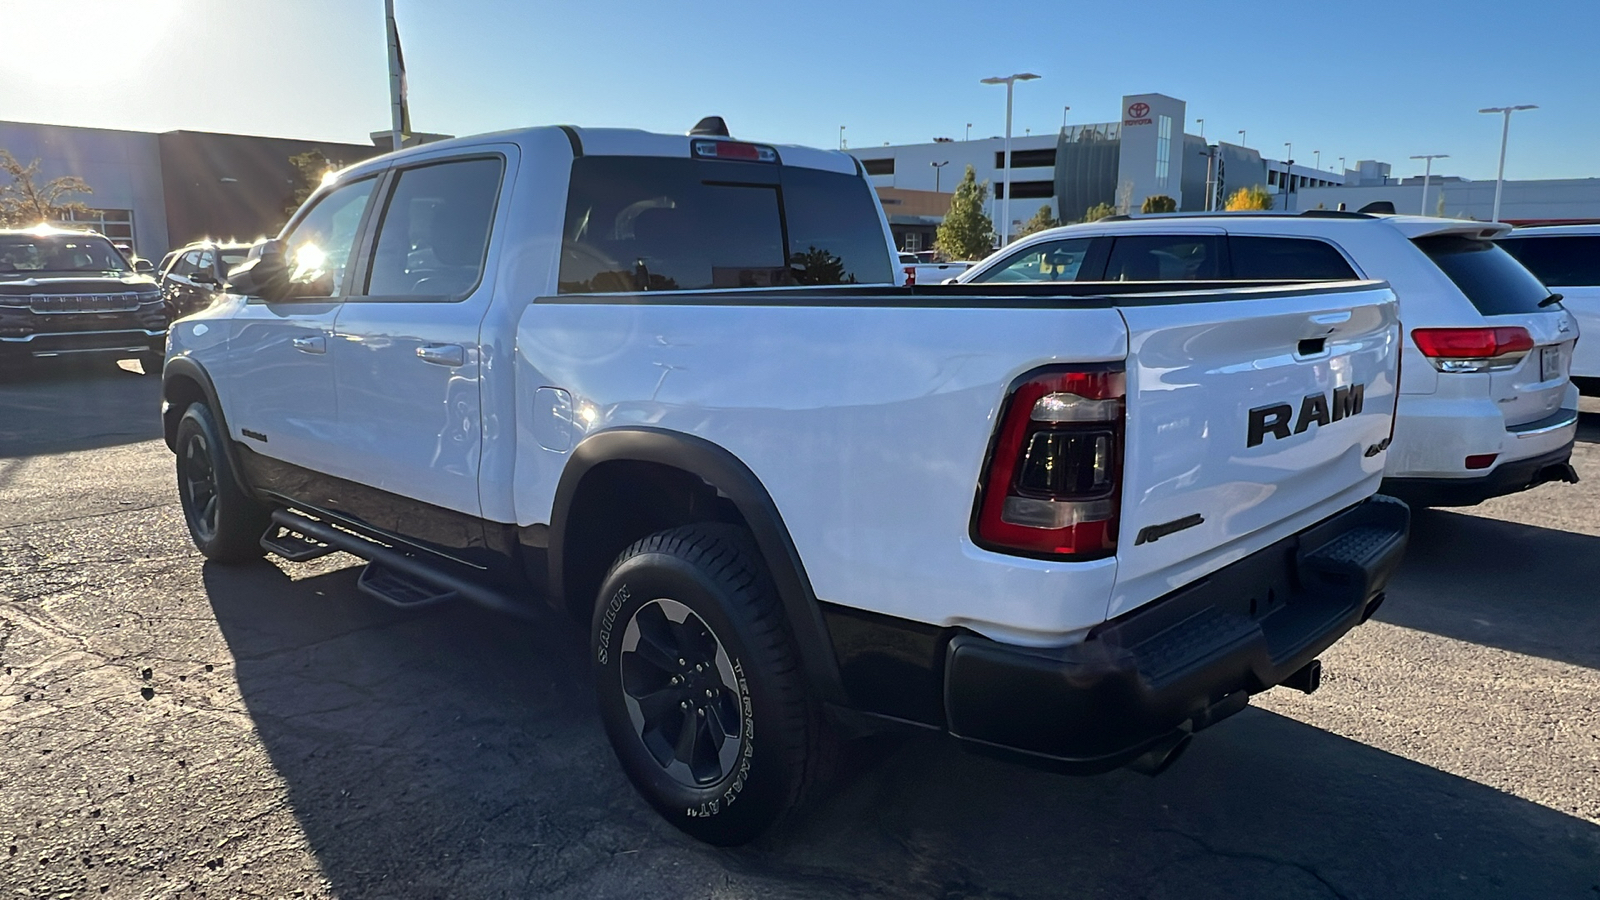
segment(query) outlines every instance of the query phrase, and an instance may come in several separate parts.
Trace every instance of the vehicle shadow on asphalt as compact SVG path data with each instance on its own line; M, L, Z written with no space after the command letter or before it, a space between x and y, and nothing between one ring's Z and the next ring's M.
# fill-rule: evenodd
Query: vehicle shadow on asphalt
M206 565L203 578L249 714L286 789L287 798L336 897L854 897L858 896L1019 897L1073 895L1129 897L1588 896L1600 880L1600 827L1275 714L1251 709L1199 736L1189 754L1159 779L1123 772L1091 778L1055 776L965 754L941 738L914 737L843 781L809 812L750 847L724 851L696 844L664 824L634 793L614 761L593 708L583 633L565 620L528 624L464 606L406 614L358 594L354 568L292 578L271 565L234 569Z
M1589 443L1600 443L1600 412L1580 412L1576 440Z
M108 360L40 360L23 368L0 371L0 458L51 454L109 447L161 438L159 378L141 375L134 362L132 371Z
M1593 668L1600 669L1600 603L1595 602L1600 581L1600 537L1435 509L1416 509L1405 560L1389 585L1389 601L1377 612L1376 620L1473 643Z

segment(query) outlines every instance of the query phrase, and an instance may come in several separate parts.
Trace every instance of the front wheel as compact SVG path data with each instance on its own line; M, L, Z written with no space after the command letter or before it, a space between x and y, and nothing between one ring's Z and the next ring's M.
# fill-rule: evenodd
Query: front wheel
M201 403L194 403L187 409L178 424L175 443L177 455L176 468L181 506L194 544L207 559L222 563L239 563L261 558L265 554L259 542L270 522L270 511L239 489L225 447L224 438L209 408Z
M602 585L591 626L600 713L618 760L634 785L665 819L692 836L717 845L737 845L757 837L798 804L806 787L820 778L825 725L807 692L778 598L748 531L730 525L700 524L660 532L638 541L621 554Z

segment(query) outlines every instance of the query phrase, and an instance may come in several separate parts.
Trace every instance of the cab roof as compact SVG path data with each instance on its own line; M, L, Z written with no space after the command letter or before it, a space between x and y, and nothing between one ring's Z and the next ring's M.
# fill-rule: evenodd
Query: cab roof
M691 159L691 142L708 140L755 144L776 150L783 166L798 166L844 174L861 174L855 158L843 152L767 142L739 136L727 137L707 135L663 134L634 129L610 128L589 128L562 125L520 128L428 143L383 155L349 167L339 175L378 170L413 157L431 157L442 151L461 151L507 143L525 147L548 144L553 136L572 147L575 156L646 156Z

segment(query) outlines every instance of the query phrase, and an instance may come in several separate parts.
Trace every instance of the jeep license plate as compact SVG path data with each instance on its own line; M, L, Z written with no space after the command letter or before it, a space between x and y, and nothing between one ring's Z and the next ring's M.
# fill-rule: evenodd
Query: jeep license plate
M1561 363L1561 350L1559 345L1541 347L1540 352L1540 381L1547 381L1555 379L1562 376Z

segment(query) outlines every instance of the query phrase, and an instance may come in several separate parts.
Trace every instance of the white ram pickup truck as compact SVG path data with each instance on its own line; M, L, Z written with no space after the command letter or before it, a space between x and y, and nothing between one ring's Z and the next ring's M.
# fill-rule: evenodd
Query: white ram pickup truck
M971 748L1074 772L1164 767L1190 739L1276 685L1315 689L1319 654L1375 611L1408 537L1408 508L1376 495L1391 434L1400 343L1394 296L1384 283L954 285L895 288L890 232L857 162L841 153L733 140L713 124L683 136L549 126L424 145L349 167L319 188L276 239L258 244L217 303L172 325L163 376L163 420L189 530L205 557L230 564L274 553L293 562L341 550L367 560L360 589L402 607L462 599L510 610L569 612L588 622L601 716L624 772L666 819L693 836L723 845L752 839L794 806L824 770L832 740L885 728L942 731Z

